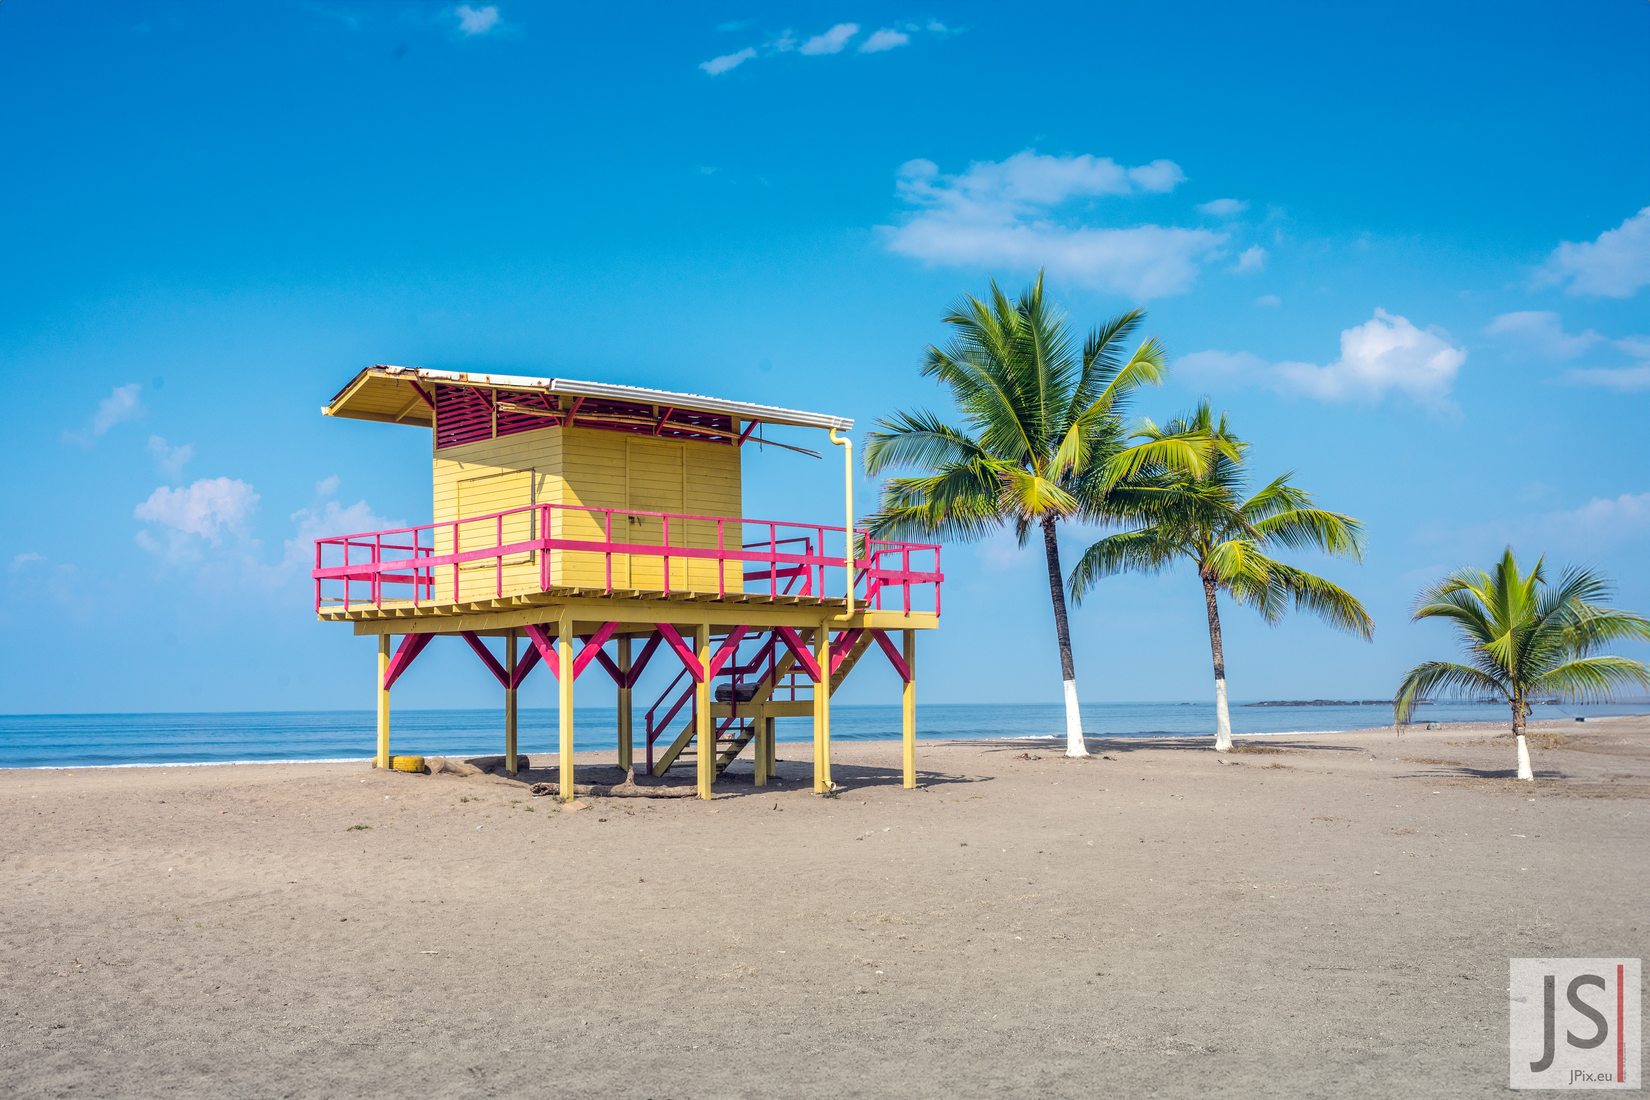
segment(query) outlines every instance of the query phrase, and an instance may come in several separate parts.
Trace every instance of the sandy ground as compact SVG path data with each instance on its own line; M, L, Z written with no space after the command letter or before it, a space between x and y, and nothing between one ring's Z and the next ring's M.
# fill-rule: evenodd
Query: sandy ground
M501 777L405 776L334 764L0 773L0 1095L451 1095L694 1096L1497 1095L1505 1090L1508 956L1642 956L1650 923L1650 719L1559 726L1535 739L1536 785L1512 782L1509 742L1469 728L1248 740L1229 760L1185 743L1096 743L1104 755L1072 762L1036 742L923 744L921 790L899 789L896 744L838 745L839 798L815 797L806 785L808 747L782 744L784 786L757 791L743 762L715 801L598 799L571 813Z

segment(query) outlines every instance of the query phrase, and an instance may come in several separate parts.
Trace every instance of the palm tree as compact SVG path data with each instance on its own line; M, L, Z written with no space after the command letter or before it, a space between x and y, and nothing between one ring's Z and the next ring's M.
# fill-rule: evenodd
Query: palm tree
M1091 544L1069 578L1073 599L1079 602L1101 577L1126 571L1157 572L1182 559L1193 565L1202 584L1215 681L1217 753L1231 750L1231 730L1218 596L1223 591L1239 603L1254 607L1269 623L1278 621L1291 603L1336 627L1370 638L1374 623L1358 600L1338 585L1267 555L1271 547L1314 548L1332 555L1362 558L1362 528L1355 518L1315 507L1311 495L1290 483L1291 474L1282 474L1245 499L1245 443L1232 433L1224 414L1216 421L1206 401L1191 415L1160 429L1149 422L1136 436L1147 442L1185 435L1208 436L1215 444L1212 459L1203 472L1159 469L1113 491L1095 518L1124 528Z
M1498 698L1511 707L1519 780L1534 780L1524 732L1532 698L1553 697L1584 702L1605 701L1624 687L1650 688L1650 667L1628 658L1595 654L1606 645L1621 640L1650 640L1650 619L1604 606L1612 588L1602 576L1588 569L1569 569L1554 586L1547 586L1543 558L1523 575L1510 546L1492 572L1463 568L1421 593L1413 619L1442 618L1452 623L1467 652L1468 664L1434 661L1419 664L1406 675L1394 698L1395 718L1400 725L1409 722L1418 703L1435 697Z
M1125 356L1124 346L1145 317L1141 310L1128 311L1093 329L1080 346L1062 314L1045 301L1042 274L1014 301L993 281L986 299L964 296L943 319L955 332L947 347L929 347L922 372L948 388L962 419L955 427L929 411L901 412L879 422L867 438L864 464L873 476L896 466L926 470L918 476L890 478L884 485L879 510L865 521L872 534L922 534L971 540L1011 525L1023 547L1038 530L1043 541L1064 692L1068 757L1088 756L1084 742L1057 539L1058 523L1084 508L1083 498L1099 495L1148 466L1202 469L1208 441L1170 436L1130 446L1122 418L1132 395L1142 386L1160 382L1166 371L1166 354L1157 339L1146 339Z

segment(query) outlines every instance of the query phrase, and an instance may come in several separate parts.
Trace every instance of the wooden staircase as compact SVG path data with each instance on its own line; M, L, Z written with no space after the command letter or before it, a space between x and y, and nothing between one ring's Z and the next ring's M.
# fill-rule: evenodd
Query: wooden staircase
M777 691L785 691L788 701L811 703L816 686L788 649L780 646L777 635L768 635L748 660L739 653L722 668L712 685L712 698L716 699L718 686L730 686L729 698L738 698L740 706L765 704L773 699ZM684 674L671 683L654 707L655 711L678 690L683 693L666 714L674 714L686 704L688 716L679 734L653 764L652 775L661 776L677 764L697 768L693 681ZM759 723L756 719L733 716L713 722L716 777L720 776L757 737ZM840 631L832 641L834 669L829 679L829 691L833 695L872 643L871 631ZM747 678L758 671L761 675L753 682ZM656 733L649 731L650 745Z

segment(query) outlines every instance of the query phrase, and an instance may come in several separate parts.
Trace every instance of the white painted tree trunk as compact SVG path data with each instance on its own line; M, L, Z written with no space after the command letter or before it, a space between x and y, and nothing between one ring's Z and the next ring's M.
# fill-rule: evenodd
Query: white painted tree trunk
M1225 678L1221 676L1216 678L1215 684L1217 728L1215 738L1215 752L1229 752L1232 748L1231 726L1229 712L1227 685Z
M1518 732L1516 736L1517 758L1517 776L1519 780L1533 781L1534 776L1525 736L1523 732Z
M1071 757L1089 756L1083 732L1075 679L1068 679L1063 682L1066 723L1066 737L1067 743L1066 756Z

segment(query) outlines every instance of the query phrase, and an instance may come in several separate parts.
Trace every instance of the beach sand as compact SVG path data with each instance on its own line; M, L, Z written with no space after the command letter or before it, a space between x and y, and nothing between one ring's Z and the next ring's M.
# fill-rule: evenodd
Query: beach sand
M1094 742L1104 755L1068 762L1047 742L922 743L920 790L899 789L897 744L838 744L835 799L810 793L807 745L781 744L783 788L754 789L743 761L713 801L593 799L573 813L505 778L391 775L353 764L0 772L0 1094L764 1096L811 1095L1500 1095L1506 1087L1508 957L1643 955L1650 921L1650 718L1554 725L1532 738L1538 783L1513 782L1509 739L1475 727L1241 739L1240 752L1220 759L1201 742Z

